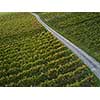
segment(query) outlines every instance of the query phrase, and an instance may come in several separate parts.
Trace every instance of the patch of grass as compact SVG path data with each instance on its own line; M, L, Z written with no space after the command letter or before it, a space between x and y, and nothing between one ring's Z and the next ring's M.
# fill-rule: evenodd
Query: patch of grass
M10 13L15 13L13 12L0 12L0 16L7 15L12 14Z

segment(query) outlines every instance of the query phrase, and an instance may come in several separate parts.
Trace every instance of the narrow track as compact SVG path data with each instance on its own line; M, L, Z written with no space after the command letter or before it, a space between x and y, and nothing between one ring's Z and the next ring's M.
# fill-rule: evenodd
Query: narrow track
M82 50L75 45L71 42L65 38L61 35L46 24L45 24L39 16L35 13L30 13L34 16L35 16L38 21L50 32L57 38L67 47L81 59L91 70L100 80L100 63L98 62L92 57Z

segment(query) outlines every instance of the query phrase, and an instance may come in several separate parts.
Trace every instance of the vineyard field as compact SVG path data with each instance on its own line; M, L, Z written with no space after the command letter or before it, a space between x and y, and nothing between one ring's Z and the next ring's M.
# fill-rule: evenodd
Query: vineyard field
M58 13L60 12L56 13L56 12L54 13L50 12L52 13L48 13L44 12L46 13L38 13L43 20L50 26L55 30L58 32L73 43L79 47L93 57L98 61L100 62L100 13L86 12L82 13L84 12L66 12Z
M36 19L36 18L29 13L11 13L7 15L4 15L0 16L0 86L3 87L55 87L53 86L60 87L72 87L76 86L78 87L82 86L83 87L100 86L100 81L80 59L73 53L67 48L55 37L42 26Z

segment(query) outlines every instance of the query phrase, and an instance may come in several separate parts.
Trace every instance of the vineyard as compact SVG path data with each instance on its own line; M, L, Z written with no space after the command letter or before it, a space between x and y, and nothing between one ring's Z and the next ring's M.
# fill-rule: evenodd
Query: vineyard
M66 38L73 42L75 44L86 52L93 57L98 61L100 61L100 13L91 13L93 12L89 13L74 13L68 12L70 13L38 13L45 22L50 26L61 34Z
M12 86L17 87L21 86L23 87L28 86L26 87L33 86L31 87L38 86L50 86L48 87L55 86L59 87L70 86L78 86L76 87L83 86L100 86L100 82L97 78L83 62L73 53L67 48L56 38L50 33L29 13L11 13L5 15L1 14L0 19L0 86L4 86L10 87Z

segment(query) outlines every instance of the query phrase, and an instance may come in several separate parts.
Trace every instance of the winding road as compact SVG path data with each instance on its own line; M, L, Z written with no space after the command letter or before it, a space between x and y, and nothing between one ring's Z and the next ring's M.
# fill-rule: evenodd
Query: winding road
M35 13L30 13L34 16L35 16L38 21L50 32L57 38L67 47L81 59L91 70L100 80L100 63L98 62L92 57L85 52L79 48L74 44L67 39L65 38L61 35L46 24L45 24L39 16L40 15L38 15Z

